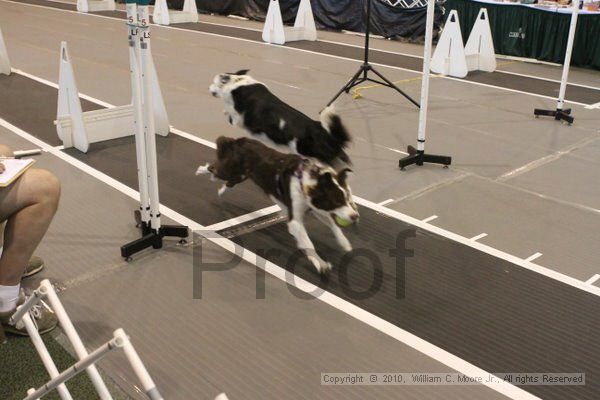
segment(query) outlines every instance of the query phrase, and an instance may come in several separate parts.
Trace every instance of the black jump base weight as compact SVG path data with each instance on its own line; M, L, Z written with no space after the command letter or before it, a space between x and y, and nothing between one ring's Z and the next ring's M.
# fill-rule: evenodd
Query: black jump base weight
M149 247L156 249L162 248L163 242L163 238L168 237L172 237L181 238L180 243L185 243L188 236L189 235L187 227L178 225L162 225L157 231L151 227L148 223L141 221L141 216L139 211L135 211L134 216L136 221L136 225L140 230L142 237L124 245L121 248L121 256L127 261L131 261L133 255Z
M570 115L571 113L571 109L558 109L554 110L534 109L534 114L537 119L540 116L547 116L554 117L555 120L562 121L560 120L566 121L570 126L574 121L574 117Z
M447 168L451 163L452 158L448 156L427 154L423 151L418 150L412 146L408 145L407 152L410 154L404 158L399 160L399 168L403 170L410 165L416 164L417 166L421 166L425 163L429 163L440 164Z

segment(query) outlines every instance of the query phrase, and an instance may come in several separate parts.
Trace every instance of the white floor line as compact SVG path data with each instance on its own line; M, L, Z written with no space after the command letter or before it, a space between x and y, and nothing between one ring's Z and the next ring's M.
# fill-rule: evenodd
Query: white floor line
M480 234L475 236L469 239L469 240L474 241L478 241L478 240L483 238L489 235L486 233L482 233Z
M595 109L600 108L600 102L598 103L597 103L585 106L586 109Z
M250 43L257 45L274 47L268 43L235 37L213 33L186 29L173 26L168 26L151 24L154 29L168 29L181 31L191 33L223 38ZM547 99L555 101L556 97L547 96L493 85L446 76L440 76L440 78L473 85L485 87ZM2 2L17 4L23 6L46 9L60 12L73 13L90 17L108 19L114 21L119 21L118 18L94 14L83 14L76 11L60 9L52 7L23 3L18 1L8 0L0 0ZM357 60L346 57L339 56L288 46L279 46L276 48L288 51L295 51L348 61L355 63L362 63L362 60ZM413 73L418 75L422 75L422 71L416 71L409 69L390 65L371 62L372 65ZM572 101L567 99L566 103L584 106L589 104Z
M385 200L379 203L377 203L381 206L385 206L393 202L395 200L391 198L386 200Z
M536 252L536 253L532 255L524 260L530 262L542 256L543 254L539 252Z
M214 231L218 231L234 226L250 221L257 219L264 216L279 212L282 209L277 205L273 205L244 215L220 222L206 227L205 229Z
M438 216L437 215L433 215L431 216L426 218L421 221L424 223L428 223L438 218Z
M367 311L339 297L321 289L309 282L294 275L292 282L288 271L246 249L239 246L232 241L218 235L186 217L168 208L161 205L160 210L163 215L181 224L186 226L227 251L237 255L244 260L283 281L315 297L333 307L389 336L451 368L468 376L486 376L490 373L470 363ZM132 189L101 172L60 151L0 118L0 125L63 160L132 198L139 199L138 192ZM512 399L519 400L539 400L538 397L506 382L485 382L484 385Z
M585 282L590 285L591 285L597 281L600 280L600 274L595 274L595 275L590 278L590 279Z

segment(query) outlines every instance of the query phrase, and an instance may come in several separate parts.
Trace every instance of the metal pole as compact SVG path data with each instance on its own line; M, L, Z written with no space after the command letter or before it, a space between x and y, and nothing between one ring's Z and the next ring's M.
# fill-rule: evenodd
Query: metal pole
M51 379L55 379L60 375L40 335L36 326L32 320L28 312L21 316L31 340L39 355ZM57 390L61 399L64 400L73 400L69 392L63 382L54 386ZM29 395L26 399L36 399L41 396L35 396Z
M161 227L160 218L157 168L156 147L156 137L154 118L152 79L150 74L152 61L151 57L149 21L148 0L138 0L138 20L140 32L141 67L142 85L142 89L144 101L144 114L146 145L146 156L148 173L150 204L151 209L150 213L152 229L157 233Z
M425 45L424 49L423 70L420 106L418 132L418 137L417 150L423 152L425 147L426 129L428 105L429 88L430 68L432 44L433 29L435 6L435 0L428 0L427 11L426 24Z
M562 110L564 106L564 102L567 84L570 65L572 52L576 30L580 0L573 0L572 14L571 19L570 27L568 36L567 45L562 75L558 101L557 102L557 110Z
M34 392L29 394L24 400L35 400L45 395L49 392L62 385L68 380L74 377L106 356L110 351L123 346L119 339L114 338L91 353L86 358L82 359L72 366L64 371Z
M44 279L41 283L39 289L42 294L46 296L52 308L56 315L65 334L71 343L79 359L83 360L89 355L83 344L70 319L52 286L48 279ZM105 400L112 400L112 397L100 375L97 369L94 365L90 365L87 371L89 377L99 395L100 399Z
M118 329L113 333L114 337L122 342L124 352L134 371L141 383L144 390L149 398L153 400L162 400L163 398L149 374L139 356L130 341L129 338L122 329Z
M132 95L132 102L134 117L134 122L138 176L140 199L140 206L141 220L149 225L150 221L150 202L148 192L147 166L145 153L146 145L144 131L143 108L140 67L140 50L137 7L136 0L127 0L126 6L127 12L127 19L129 50L130 68Z

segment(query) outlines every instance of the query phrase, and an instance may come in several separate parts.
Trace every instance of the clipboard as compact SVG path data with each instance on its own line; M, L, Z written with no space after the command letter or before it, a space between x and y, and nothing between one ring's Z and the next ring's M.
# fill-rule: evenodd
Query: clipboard
M10 185L17 179L28 169L35 163L35 159L28 159L0 158L0 162L5 166L5 171L0 174L0 188L6 187Z

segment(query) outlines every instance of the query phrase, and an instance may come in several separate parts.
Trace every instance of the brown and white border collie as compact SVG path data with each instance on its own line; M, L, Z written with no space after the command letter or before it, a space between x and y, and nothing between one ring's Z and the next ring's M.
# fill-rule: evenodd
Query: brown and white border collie
M313 211L315 216L330 228L340 247L345 251L352 251L352 246L336 222L336 216L346 221L357 222L359 215L347 182L347 177L350 170L346 169L337 172L332 168L317 161L294 154L285 154L268 147L259 141L247 138L235 139L220 136L217 141L217 161L199 167L196 174L209 174L225 182L219 192L219 196L226 190L247 179L251 180L276 202L287 215L289 233L295 237L298 248L304 251L311 262L320 273L327 273L332 265L318 256L303 223L305 214L309 211Z

